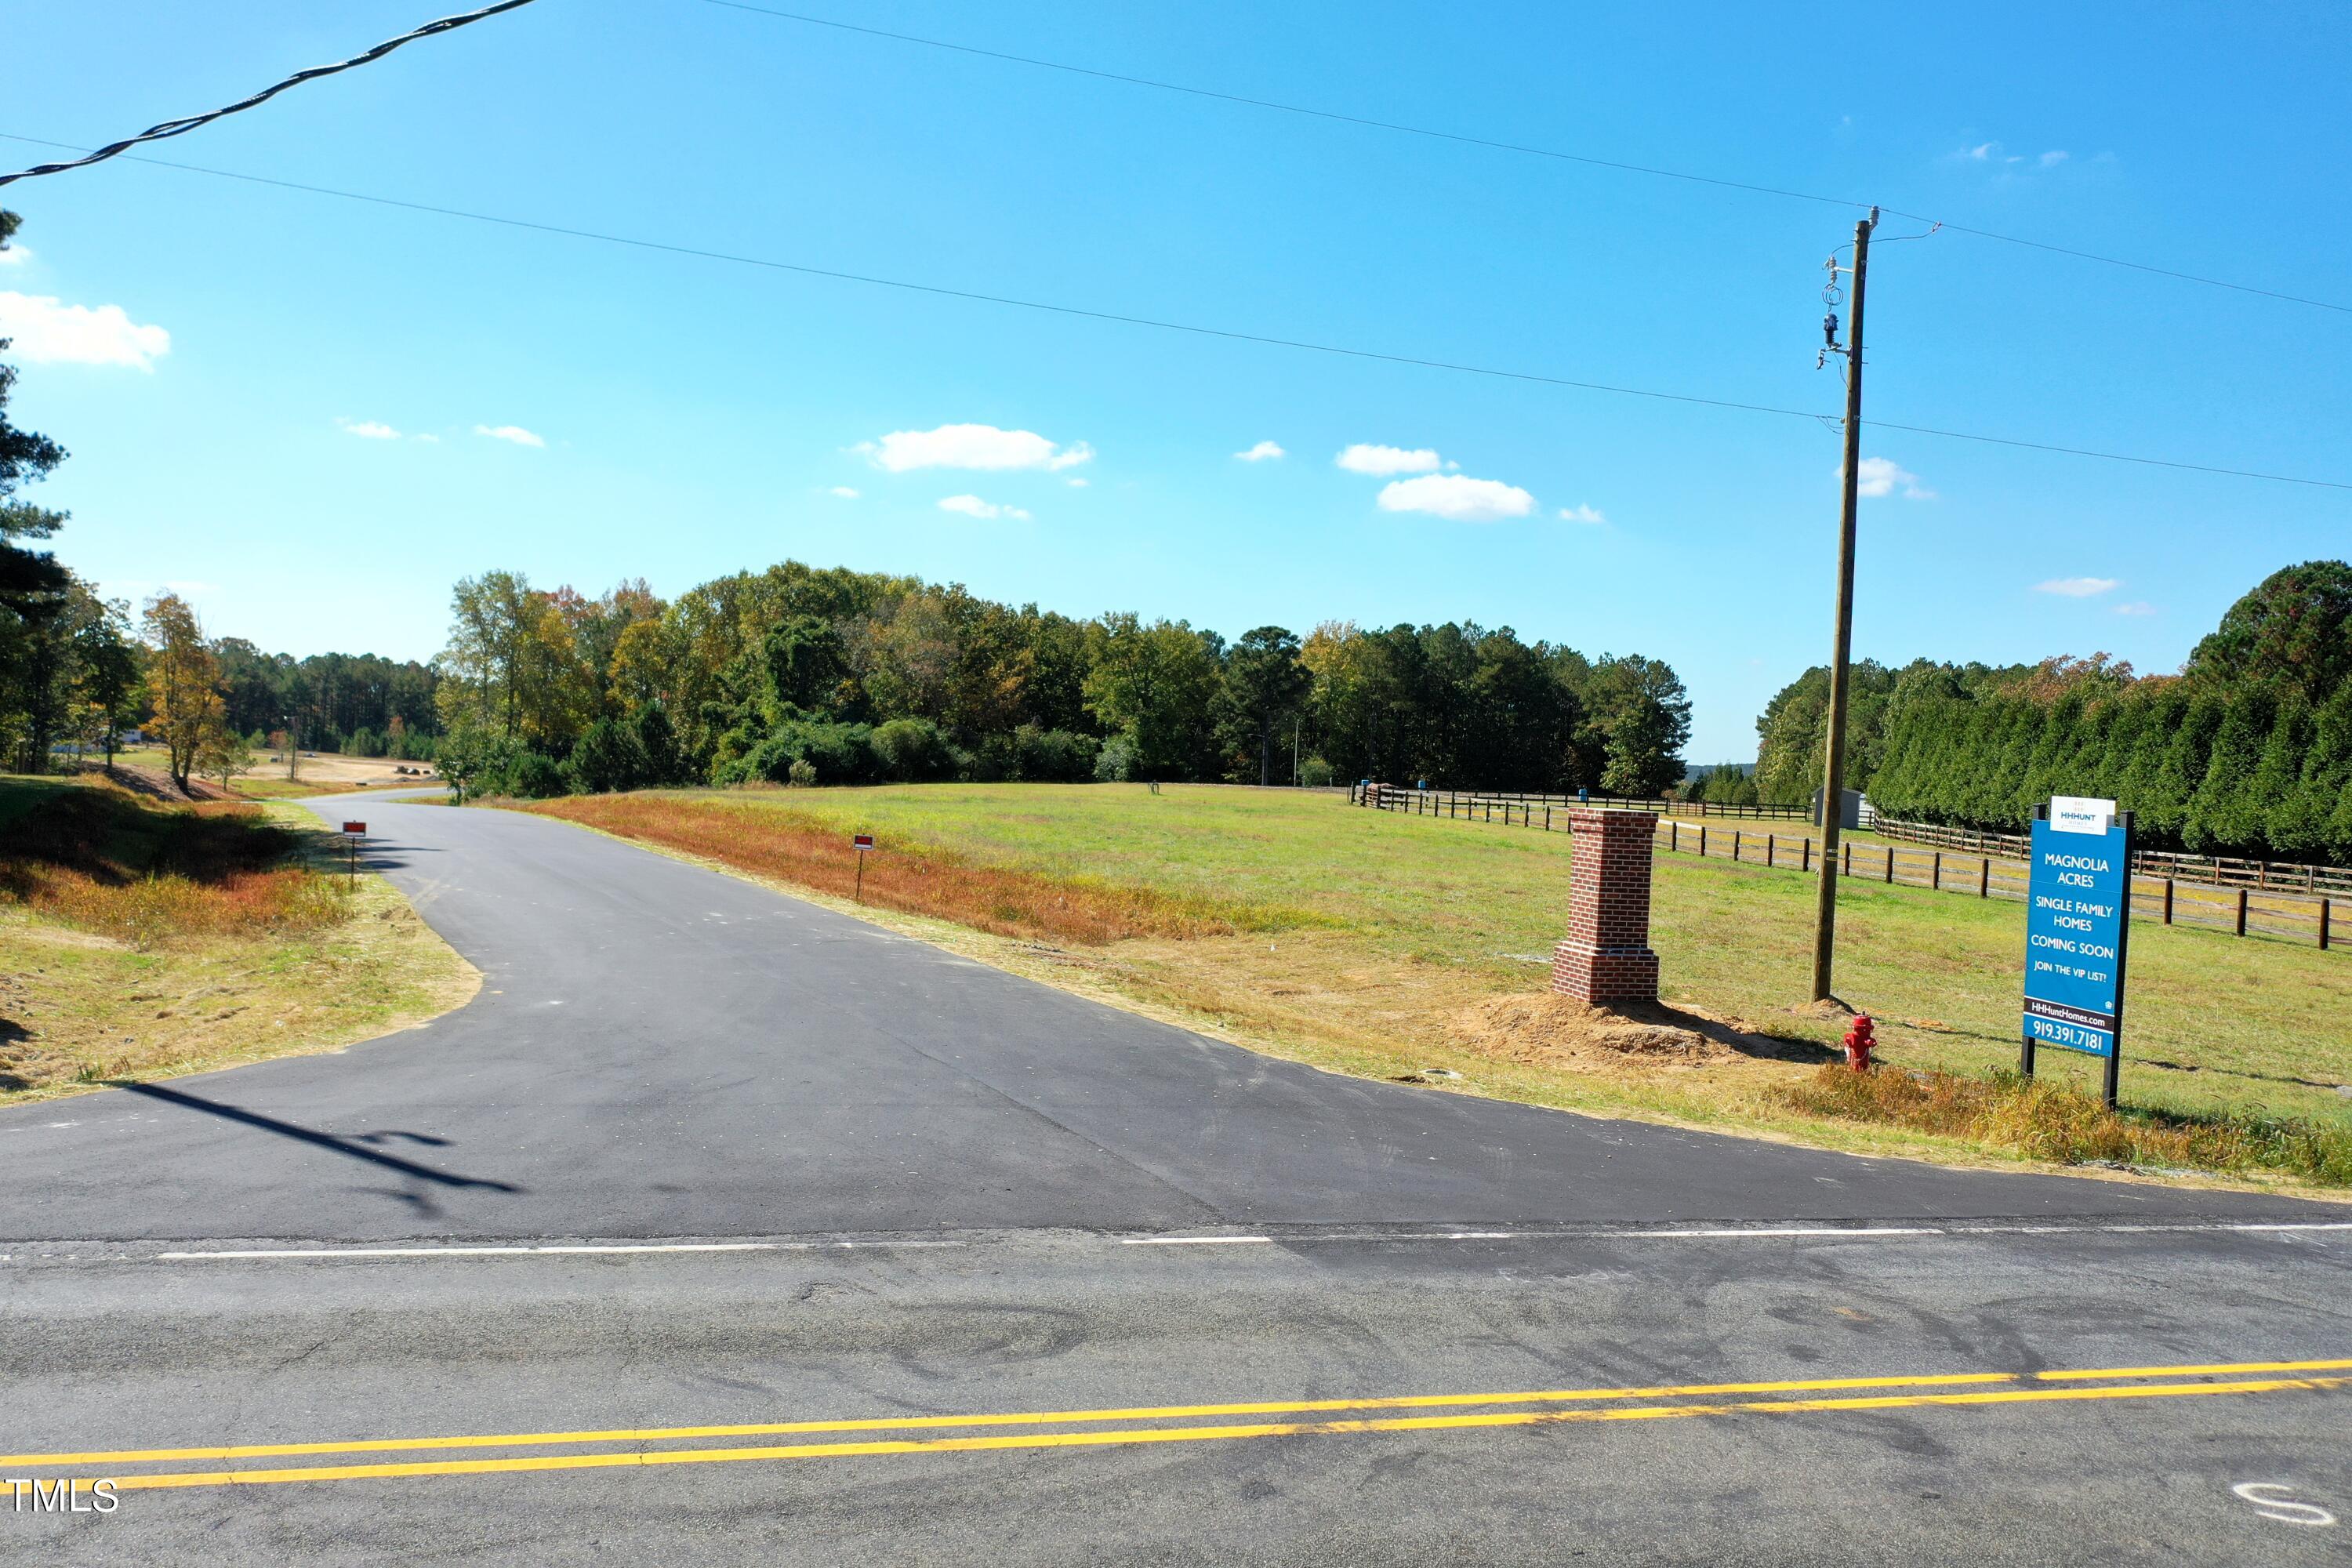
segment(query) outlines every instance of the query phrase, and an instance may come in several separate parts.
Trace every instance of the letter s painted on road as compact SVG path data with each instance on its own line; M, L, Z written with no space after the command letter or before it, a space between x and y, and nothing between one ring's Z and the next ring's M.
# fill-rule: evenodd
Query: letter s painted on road
M2288 1483L2249 1483L2237 1484L2231 1489L2232 1495L2255 1507L2263 1517L2280 1522L2315 1527L2335 1526L2338 1521L2334 1514L2318 1506L2265 1494L2290 1492L2295 1489Z

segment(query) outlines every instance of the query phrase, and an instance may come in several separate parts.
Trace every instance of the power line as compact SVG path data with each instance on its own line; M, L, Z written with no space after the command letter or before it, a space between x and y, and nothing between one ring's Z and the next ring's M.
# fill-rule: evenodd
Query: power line
M1247 331L845 270L472 211L131 154L123 161L387 207L678 256L951 299L1234 342L1529 384L1808 420L1825 418L1817 411L1631 386ZM2096 450L1937 428L1873 422L1879 428L2104 460L2337 490L2352 490L2352 483ZM74 151L71 144L2 132L0 139Z
M1689 182L1790 199L1842 206L1868 206L1867 203L1605 159L1308 107L1005 52L747 4L740 0L705 0L709 4L781 19L1124 84L1363 127L1624 172Z
M429 22L342 61L302 70L238 101L202 114L164 121L132 136L88 153L85 156L67 162L37 165L15 174L0 174L0 187L23 179L56 174L110 159L141 143L179 136L228 115L249 110L296 86L371 63L411 42L445 33L528 4L532 0L500 0L478 10Z
M706 4L775 18L1000 61L1268 110L1507 153L1801 202L1862 209L1874 205L1871 202L1777 187L1388 121L1097 68L845 22L732 0L703 0ZM2351 306L1990 231L1887 206L1888 215L1939 225L1952 232L2193 283L2351 315Z

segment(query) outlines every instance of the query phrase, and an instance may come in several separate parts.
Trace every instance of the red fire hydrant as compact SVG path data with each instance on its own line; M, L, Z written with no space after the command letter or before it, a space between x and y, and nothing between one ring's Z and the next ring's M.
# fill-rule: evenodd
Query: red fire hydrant
M1849 1068L1857 1072L1868 1071L1873 1065L1872 1055L1874 1045L1874 1025L1868 1015L1856 1015L1843 1038L1843 1044Z

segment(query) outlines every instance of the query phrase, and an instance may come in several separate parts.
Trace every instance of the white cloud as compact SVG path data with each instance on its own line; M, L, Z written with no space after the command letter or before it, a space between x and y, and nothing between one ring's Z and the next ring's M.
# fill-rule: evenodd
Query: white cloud
M1031 512L1017 507L991 503L975 495L961 494L941 499L936 504L941 510L983 520L1006 519L1025 521L1031 518Z
M1487 521L1528 515L1535 508L1535 500L1528 491L1502 482L1450 474L1426 474L1415 479L1392 481L1381 489L1377 502L1383 510L1422 512L1457 521Z
M1090 481L1085 478L1077 477L1072 477L1065 480L1066 485L1071 488L1082 489L1089 487Z
M837 485L830 488L828 493L836 498L846 500L859 499L861 492L854 488L844 485Z
M2119 586L2119 580L2087 576L2048 580L2035 584L2035 592L2078 598L2095 596L2107 593Z
M1429 473L1440 468L1439 455L1433 449L1405 449L1381 445L1354 444L1342 450L1335 459L1338 466L1349 471L1377 477L1385 477L1402 473Z
M414 438L421 442L431 444L440 444L441 437L437 434L425 433L418 435Z
M982 470L1040 469L1056 471L1091 460L1095 454L1089 444L1080 441L1064 447L1031 430L1008 430L982 424L945 425L929 431L898 431L885 435L879 442L863 442L850 449L868 458L876 467L893 473L929 468L953 468Z
M545 447L544 438L527 428L513 425L492 426L478 424L473 430L478 435L530 447Z
M161 326L134 323L119 306L110 304L96 308L63 304L58 298L0 290L0 338L14 339L14 353L30 362L130 365L152 371L152 360L170 352L170 333Z
M11 246L5 249L0 249L0 267L26 264L33 258L35 252L22 246Z
M1272 440L1261 440L1246 450L1232 454L1238 460L1254 463L1269 460L1279 460L1286 456L1286 449Z
M2116 605L2114 613L2121 616L2155 616L2158 612L2155 606L2146 602L2133 602Z
M1588 524L1601 524L1606 521L1605 515L1600 510L1586 504L1580 503L1577 507L1561 509L1559 514L1561 520Z
M2030 160L2026 155L2007 153L2000 141L1990 141L1962 149L1951 155L1957 160L2008 168L2031 163L2042 169L2051 169L2069 160L2071 154L2063 150L2049 150Z
M1936 493L1922 487L1916 475L1901 468L1890 459L1880 458L1865 458L1861 460L1857 472L1857 493L1860 497L1874 499L1887 497L1899 491L1906 499L1922 500L1934 499Z
M381 440L397 440L400 437L400 432L388 425L375 421L353 421L347 418L339 417L336 422L341 428L350 435L364 438Z

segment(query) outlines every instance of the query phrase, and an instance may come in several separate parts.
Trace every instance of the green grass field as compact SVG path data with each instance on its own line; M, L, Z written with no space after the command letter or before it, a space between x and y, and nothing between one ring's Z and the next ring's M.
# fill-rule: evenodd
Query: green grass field
M1365 811L1331 795L1211 787L957 785L776 792L677 792L667 798L690 814L742 812L882 835L881 855L938 847L980 862L1060 879L1151 889L1228 910L1256 937L1115 944L1095 977L1131 994L1187 1007L1297 1053L1358 1072L1446 1058L1447 1019L1476 999L1541 991L1564 919L1570 850L1569 836ZM2191 1116L2224 1111L2303 1118L2351 1133L2352 955L2141 922L2135 925L2123 1093L2126 1105ZM1982 1074L2015 1064L2024 907L1854 880L1842 889L1838 994L1879 1021L1883 1058L1901 1067ZM1814 883L1800 874L1659 856L1652 942L1663 957L1664 998L1785 1039L1833 1044L1844 1024L1800 1011L1809 976ZM1781 1132L1797 1124L1764 1108L1759 1093L1807 1067L1759 1060L1715 1076L1630 1070L1618 1082L1534 1085L1517 1067L1470 1064L1484 1086L1554 1103L1639 1109L1703 1121L1737 1118ZM2095 1063L2043 1051L2043 1076L2088 1087Z

